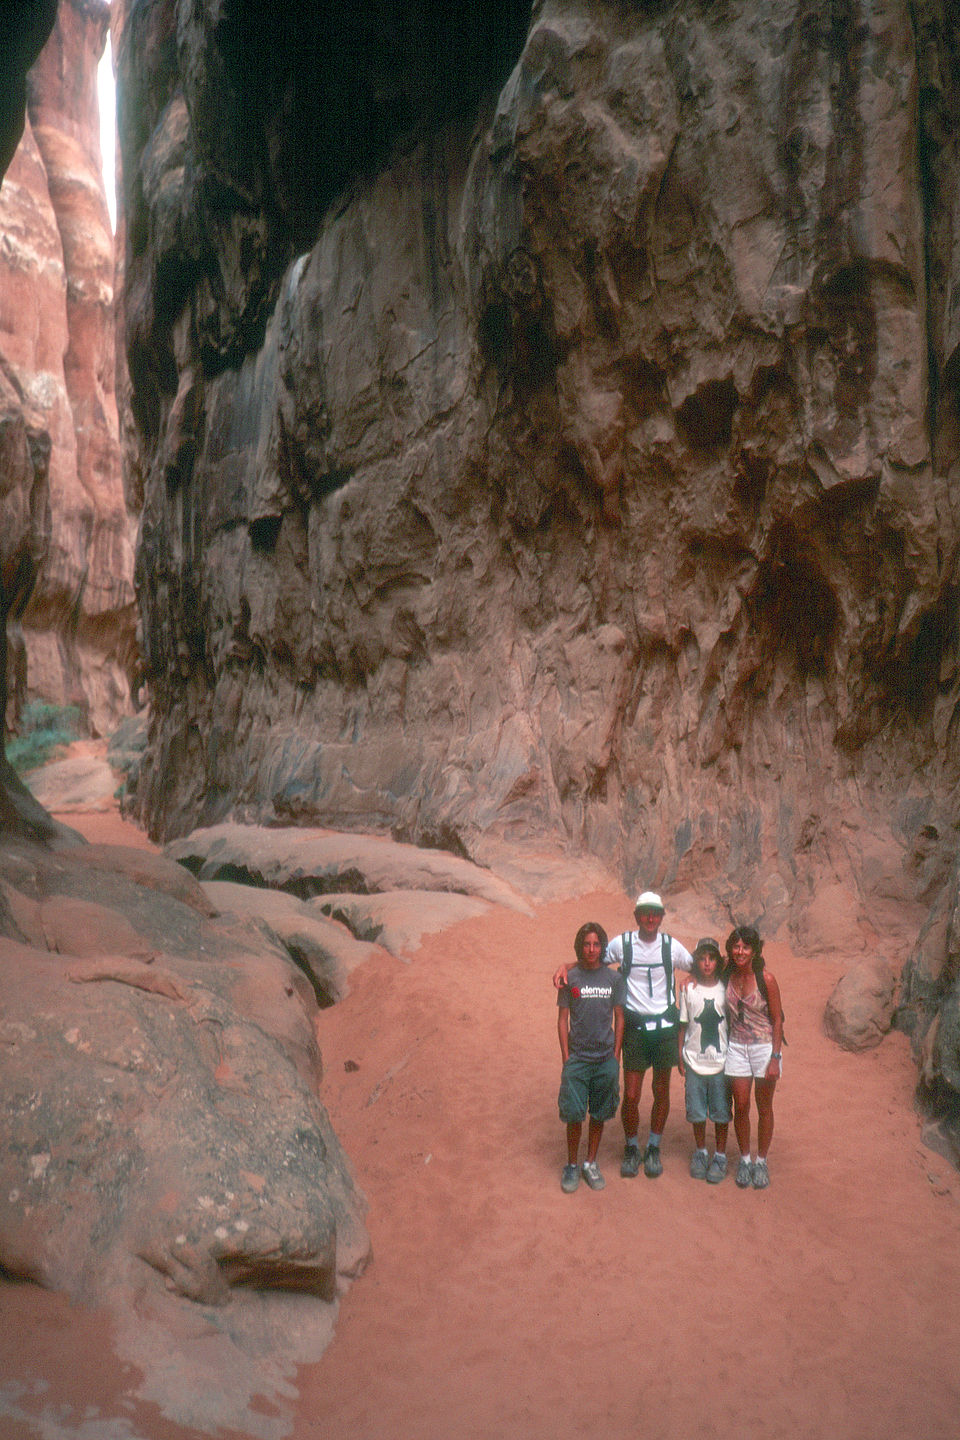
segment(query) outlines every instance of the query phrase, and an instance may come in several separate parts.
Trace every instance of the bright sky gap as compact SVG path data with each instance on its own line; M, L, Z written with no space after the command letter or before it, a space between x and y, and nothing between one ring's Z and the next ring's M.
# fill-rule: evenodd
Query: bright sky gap
M116 231L116 208L115 139L116 122L115 105L115 86L113 70L111 39L108 33L105 49L98 68L98 99L100 115L100 141L103 173L107 203L112 229Z

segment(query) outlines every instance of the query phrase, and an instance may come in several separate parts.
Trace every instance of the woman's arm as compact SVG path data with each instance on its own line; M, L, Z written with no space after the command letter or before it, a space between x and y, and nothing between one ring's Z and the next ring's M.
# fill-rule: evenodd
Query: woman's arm
M778 983L772 974L765 970L764 977L767 988L768 1005L773 1033L772 1056L765 1073L766 1078L774 1079L780 1077L781 1069L779 1056L782 1048L783 1026L783 1017L781 997Z

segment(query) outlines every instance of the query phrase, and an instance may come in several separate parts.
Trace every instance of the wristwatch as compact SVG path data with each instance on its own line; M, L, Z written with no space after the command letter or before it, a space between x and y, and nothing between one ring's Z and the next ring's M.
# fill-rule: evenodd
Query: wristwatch
M780 1061L782 1057L782 1052L772 1052L771 1059L775 1059Z

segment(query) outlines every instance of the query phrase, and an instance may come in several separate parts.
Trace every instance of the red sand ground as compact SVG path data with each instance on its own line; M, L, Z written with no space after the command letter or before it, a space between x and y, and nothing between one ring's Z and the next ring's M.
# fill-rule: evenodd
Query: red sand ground
M368 1198L374 1260L343 1298L336 1338L319 1364L302 1370L292 1440L558 1440L639 1433L661 1440L787 1440L955 1440L960 1430L960 1175L921 1145L912 1102L914 1070L905 1038L893 1034L874 1052L849 1056L826 1040L819 1025L824 1003L843 966L798 958L774 943L767 956L784 992L788 1038L767 1193L708 1186L689 1179L690 1133L676 1076L661 1179L620 1180L620 1124L610 1124L599 1156L608 1187L564 1196L558 1185L565 1146L554 1103L560 1066L550 974L585 918L617 931L631 919L627 897L608 893L547 906L532 920L497 910L426 942L410 966L384 958L355 971L350 997L317 1021L326 1067L323 1097ZM174 1440L187 1434L130 1400L131 1381L109 1357L107 1323L24 1286L0 1289L0 1374L51 1388L32 1402L48 1426L0 1421L1 1439ZM677 913L670 924L687 943L697 938ZM126 1417L131 1429L110 1430L109 1417Z

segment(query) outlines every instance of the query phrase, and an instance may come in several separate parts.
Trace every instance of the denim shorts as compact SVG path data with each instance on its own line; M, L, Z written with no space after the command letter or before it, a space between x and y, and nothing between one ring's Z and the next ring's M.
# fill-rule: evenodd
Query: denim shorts
M686 1118L689 1123L702 1123L708 1120L718 1124L730 1123L731 1109L728 1077L722 1072L706 1075L695 1072L689 1064L685 1063L685 1086Z
M614 1055L598 1061L572 1055L563 1065L558 1101L560 1119L564 1124L580 1123L586 1118L588 1111L592 1119L602 1123L612 1119L616 1113L619 1102L619 1065Z

